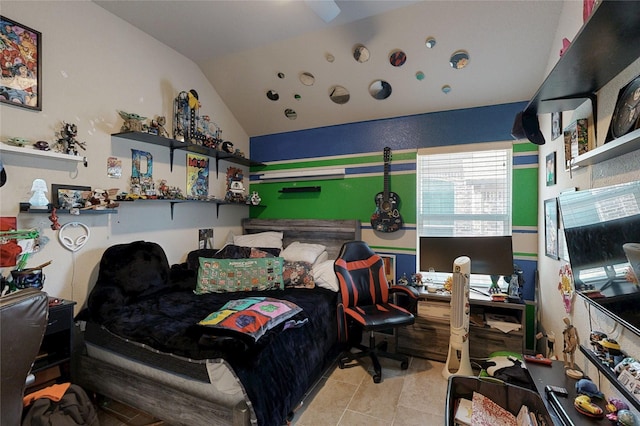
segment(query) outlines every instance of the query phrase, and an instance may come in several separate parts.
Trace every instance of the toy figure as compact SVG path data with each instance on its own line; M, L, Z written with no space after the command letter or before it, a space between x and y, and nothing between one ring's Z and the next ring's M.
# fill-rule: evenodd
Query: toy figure
M47 189L46 182L42 179L35 179L32 184L31 190L33 194L29 201L31 207L42 208L48 206L49 202L46 196Z
M76 140L77 132L77 128L76 124L63 122L62 128L59 134L58 144L66 154L78 155L77 147L79 147L83 150L86 150L86 142L80 142Z
M573 370L574 368L575 356L575 352L579 342L578 336L575 327L571 323L569 317L564 317L563 320L565 324L565 328L563 332L564 339L564 343L563 356L565 368Z
M143 122L147 118L134 113L129 113L122 111L118 111L121 118L123 118L124 122L121 128L121 132L132 131L136 131L140 132L143 131Z

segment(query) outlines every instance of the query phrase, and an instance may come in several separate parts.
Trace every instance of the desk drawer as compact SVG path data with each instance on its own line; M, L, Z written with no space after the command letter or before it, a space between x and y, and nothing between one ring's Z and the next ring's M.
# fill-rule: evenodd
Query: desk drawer
M449 324L450 320L450 302L439 302L419 300L418 303L418 316L423 319L429 321L434 321Z
M73 304L68 306L59 306L50 308L49 313L45 335L48 335L62 331L69 330L72 328L73 320Z

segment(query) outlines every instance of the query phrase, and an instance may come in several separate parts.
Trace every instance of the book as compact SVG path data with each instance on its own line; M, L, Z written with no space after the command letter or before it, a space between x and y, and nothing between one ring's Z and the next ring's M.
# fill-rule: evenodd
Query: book
M472 401L468 399L464 398L459 398L458 405L455 414L454 420L456 425L465 426L471 426L472 406Z
M565 169L569 169L572 163L578 156L587 153L590 149L588 124L588 120L585 118L581 118L573 122L564 129L565 163Z
M472 411L471 424L475 426L518 426L515 415L499 405L489 398L475 391L472 398Z

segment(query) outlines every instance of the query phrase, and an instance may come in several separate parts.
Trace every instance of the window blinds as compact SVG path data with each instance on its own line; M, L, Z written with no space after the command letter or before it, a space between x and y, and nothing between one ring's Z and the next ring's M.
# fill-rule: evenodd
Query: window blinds
M474 145L474 150L450 152L422 153L418 154L418 196L418 205L417 220L418 236L498 236L511 235L512 187L512 155L511 146L507 149L489 149L483 150Z

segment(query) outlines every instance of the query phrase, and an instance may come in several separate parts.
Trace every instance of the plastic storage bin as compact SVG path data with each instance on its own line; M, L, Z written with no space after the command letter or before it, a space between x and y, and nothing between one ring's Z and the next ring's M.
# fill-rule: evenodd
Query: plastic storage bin
M539 426L553 426L554 424L542 399L538 393L521 387L504 383L499 383L491 379L462 376L451 376L448 381L446 409L445 417L446 425L450 426L454 426L455 422L455 410L457 406L457 398L463 398L472 399L474 392L477 392L489 398L493 401L513 414L517 415L522 405L526 405L530 411L536 413Z

